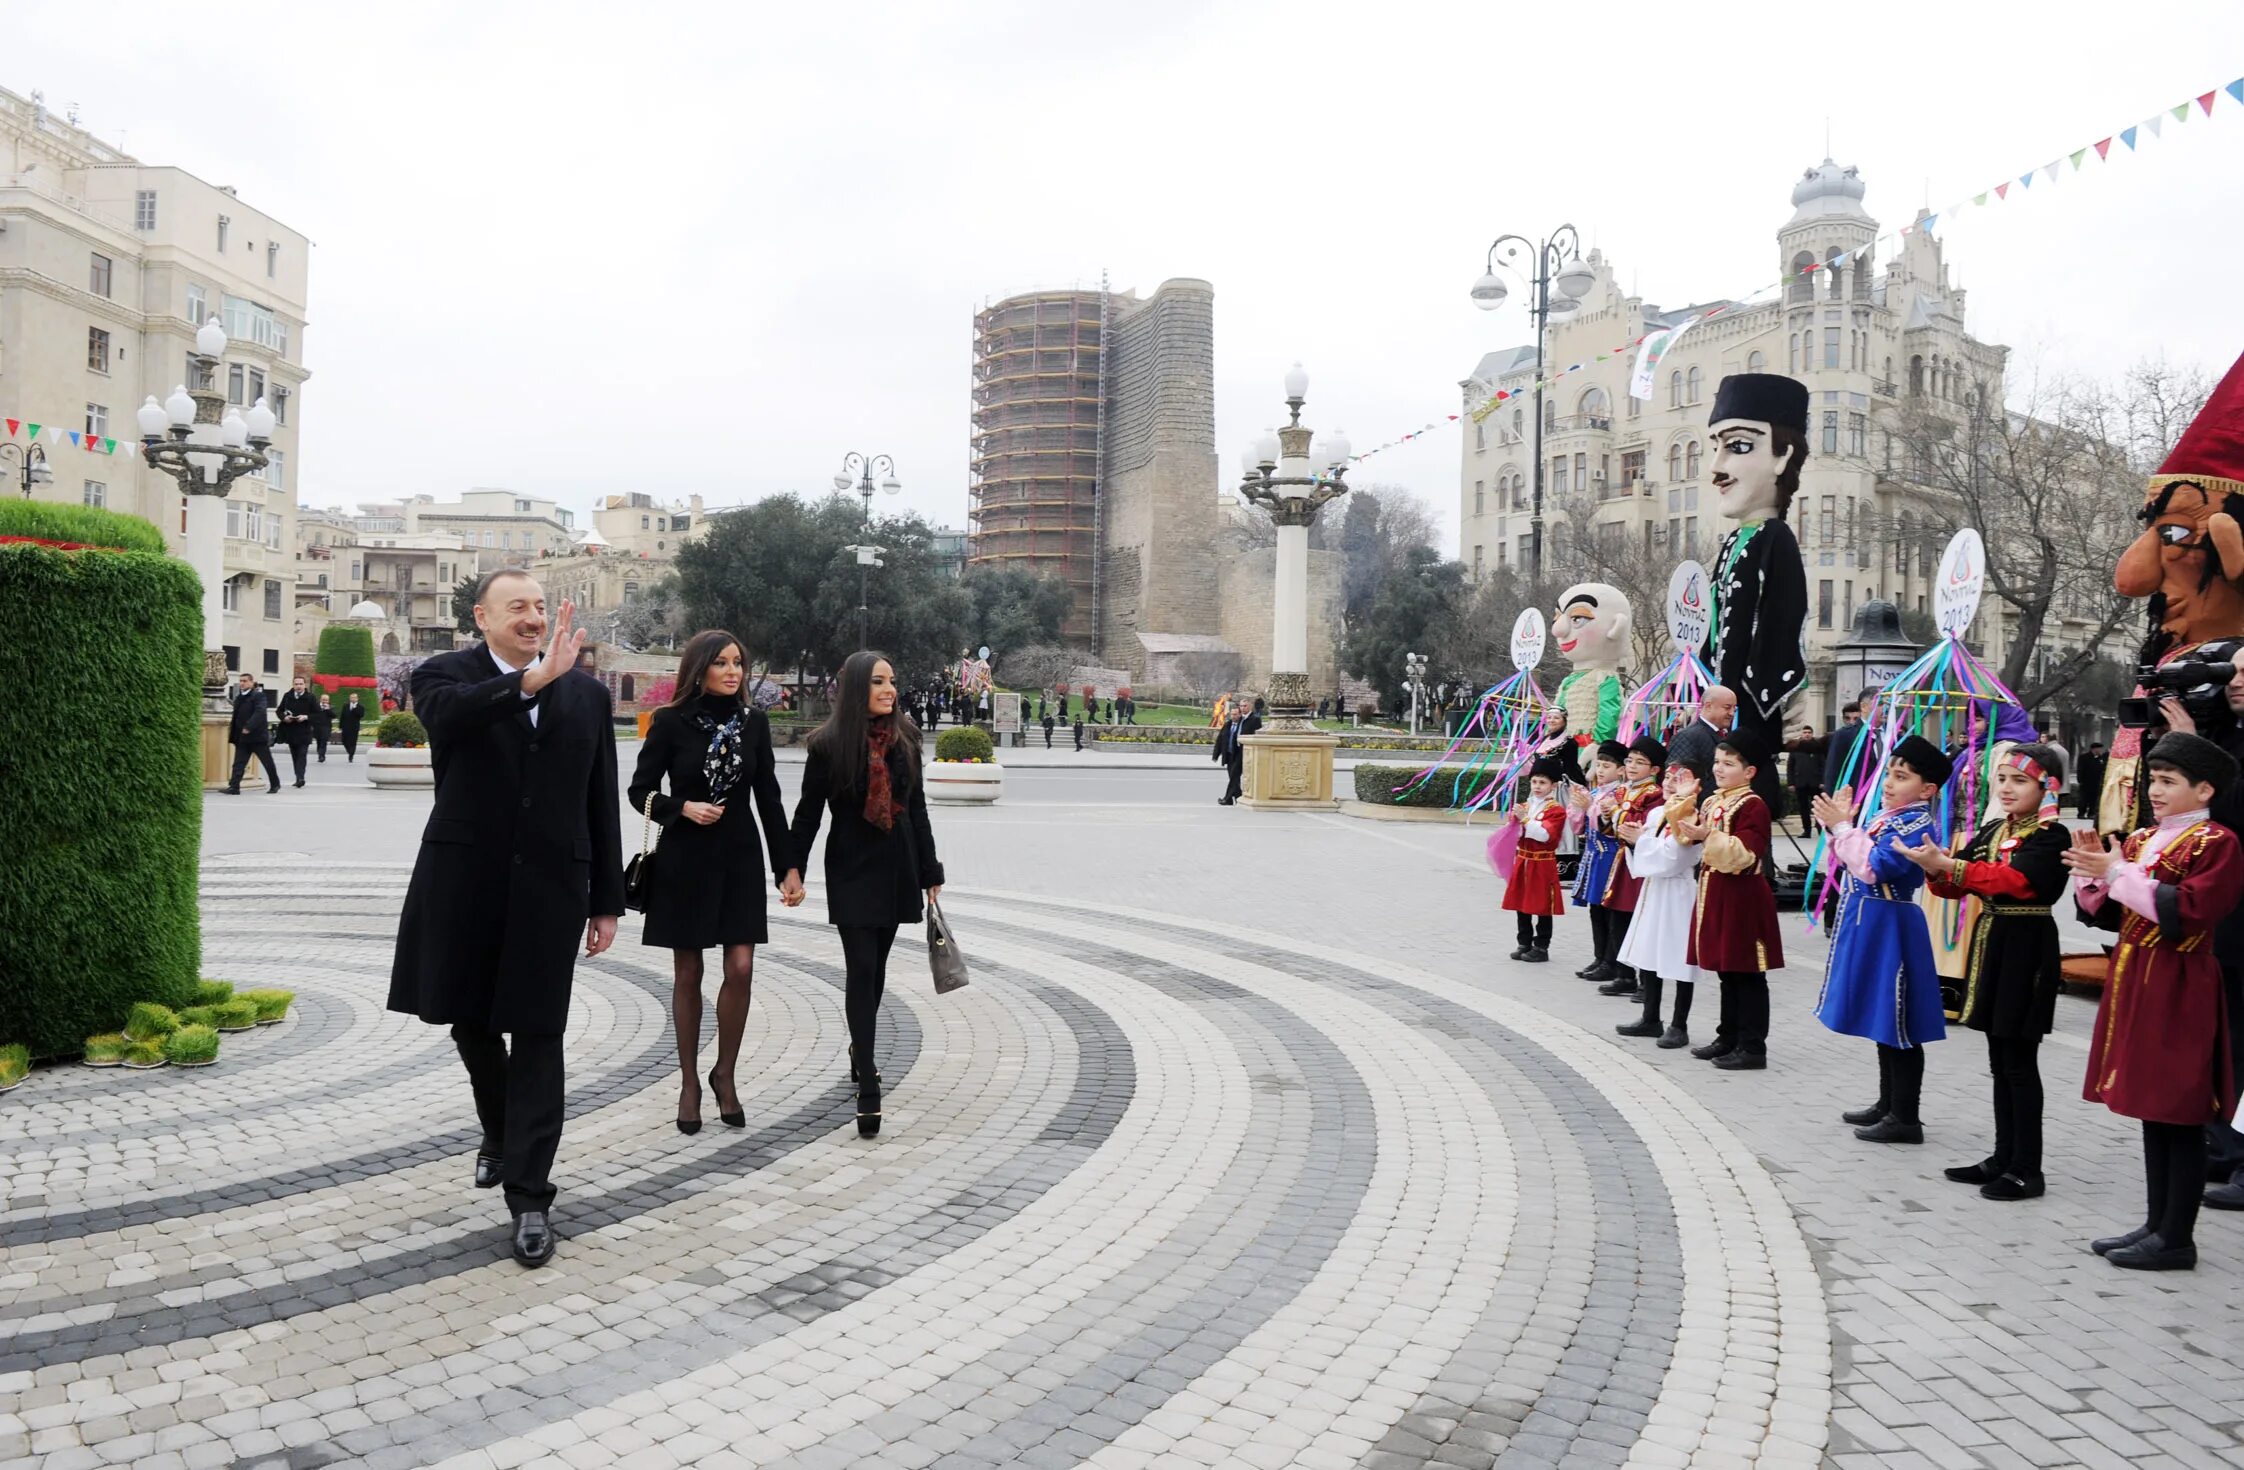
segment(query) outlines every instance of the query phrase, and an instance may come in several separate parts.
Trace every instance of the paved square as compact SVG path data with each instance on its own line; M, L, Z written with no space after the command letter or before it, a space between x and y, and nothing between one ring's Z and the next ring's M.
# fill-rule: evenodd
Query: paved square
M1868 1047L1826 1035L1810 1016L1823 948L1790 916L1769 1072L1733 1075L1611 1034L1630 1009L1572 978L1588 943L1579 917L1560 920L1552 965L1517 966L1477 831L1219 809L1210 766L1149 756L1126 768L1018 764L999 807L935 813L972 987L937 1000L906 934L884 1012L885 1133L859 1141L844 1072L839 950L816 905L774 913L738 1074L749 1127L677 1135L668 953L640 945L635 915L608 956L579 966L554 1265L528 1274L504 1257L503 1206L468 1183L476 1131L446 1033L383 1011L391 936L427 797L370 790L360 769L329 761L305 792L206 799L206 972L298 992L287 1023L231 1038L208 1072L44 1069L0 1104L0 1463L41 1466L990 1466L2244 1466L2244 1221L2208 1212L2196 1273L2144 1277L2109 1269L2081 1244L2141 1213L2134 1126L2076 1100L2091 1002L2068 997L2048 1048L2050 1194L2001 1206L1938 1177L1987 1146L1984 1052L1968 1033L1931 1051L1923 1149L1859 1144L1836 1118L1876 1085Z

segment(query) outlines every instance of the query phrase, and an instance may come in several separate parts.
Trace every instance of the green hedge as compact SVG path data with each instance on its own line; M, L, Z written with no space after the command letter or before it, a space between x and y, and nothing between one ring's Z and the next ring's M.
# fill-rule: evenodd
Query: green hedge
M376 677L376 649L371 630L363 627L329 626L321 630L314 662L315 672L340 676L370 678Z
M990 734L976 725L944 729L938 733L935 759L943 761L990 761L994 759L994 747Z
M1485 767L1475 771L1460 788L1455 775L1466 768L1459 766L1448 766L1422 786L1399 796L1395 789L1412 781L1425 767L1420 765L1405 766L1361 763L1353 768L1355 799L1368 804L1442 810L1451 809L1461 799L1476 794L1494 773Z
M6 813L10 851L0 866L0 1040L27 1043L35 1057L76 1056L88 1035L117 1031L134 1001L188 1004L199 973L198 865L202 815L201 752L202 612L199 580L187 563L161 553L162 534L146 522L89 508L11 500L0 503L0 533L130 548L65 552L23 543L0 543L0 809Z
M428 744L428 737L424 727L415 715L408 711L396 711L382 717L377 729L376 746L424 746Z

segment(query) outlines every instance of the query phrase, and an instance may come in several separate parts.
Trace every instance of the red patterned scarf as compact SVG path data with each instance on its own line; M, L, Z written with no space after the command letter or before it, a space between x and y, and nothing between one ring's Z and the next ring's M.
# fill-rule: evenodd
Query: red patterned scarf
M866 820L885 832L892 829L897 818L904 814L904 805L894 797L886 756L894 735L892 727L885 724L875 724L868 729L867 788L863 814Z

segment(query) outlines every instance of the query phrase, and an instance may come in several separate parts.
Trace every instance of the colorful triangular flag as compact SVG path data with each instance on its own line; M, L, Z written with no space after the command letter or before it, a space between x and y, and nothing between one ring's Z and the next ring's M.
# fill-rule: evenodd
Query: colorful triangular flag
M2107 137L2093 145L2101 162L2108 158L2108 151L2112 141L2112 137Z
M1981 192L1973 197L1973 205L1984 206L1988 196L1986 192Z
M80 445L82 437L80 431L67 431L67 437L72 446L77 447Z
M2043 171L2044 176L2052 181L2058 176L2060 161L2054 160L2044 166Z
M1999 201L2007 199L2007 191L2010 186L2007 182L2000 184L1995 187L1994 191Z
M2079 169L2088 150L2087 148L2074 151L2070 156L2070 161L2075 171Z
M2141 126L2149 131L2154 138L2159 137L2161 133L2164 116L2163 114L2152 114L2144 119Z
M7 418L5 422L8 435L12 438L17 434L21 421L13 418Z
M2189 104L2185 102L2175 106L2169 110L2171 114L2177 121L2186 122L2188 114L2187 109Z
M103 442L103 452L109 454L114 454L116 449L117 441L113 438L105 438Z
M2228 84L2224 89L2234 99L2240 103L2244 103L2244 78L2240 78Z
M35 422L27 423L29 441L34 442L38 439L42 426Z
M2205 114L2210 114L2218 89L2200 95L2196 100Z
M2030 189L2034 174L2030 172L2020 177L2019 182L2023 188Z
M2129 151L2134 151L2136 146L2137 127L2130 127L2125 129L2118 135Z

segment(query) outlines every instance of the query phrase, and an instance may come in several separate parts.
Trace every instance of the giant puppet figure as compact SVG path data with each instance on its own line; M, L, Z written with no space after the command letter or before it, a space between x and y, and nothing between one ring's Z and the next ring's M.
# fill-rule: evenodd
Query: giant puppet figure
M2141 662L2162 665L2181 659L2208 643L2244 635L2244 358L2240 358L2213 392L2157 472L2149 477L2139 517L2145 528L2118 559L2115 589L2130 598L2148 598L2148 629ZM2096 826L2101 832L2125 834L2143 822L2137 808L2142 731L2123 727L2117 734L2106 770Z
M1589 582L1573 584L1559 597L1550 626L1558 650L1574 667L1558 684L1553 702L1566 711L1565 729L1581 743L1593 744L1616 739L1626 693L1621 675L1632 619L1629 601L1620 590L1607 584Z
M1737 728L1754 731L1771 752L1783 748L1781 709L1807 678L1803 639L1808 610L1805 568L1797 541L1783 518L1798 488L1807 453L1809 394L1804 384L1783 375L1747 373L1726 376L1719 385L1708 423L1715 450L1711 471L1720 515L1736 524L1723 538L1711 574L1714 608L1703 657L1715 680L1737 694ZM1757 775L1755 786L1773 813L1782 809L1773 759Z

